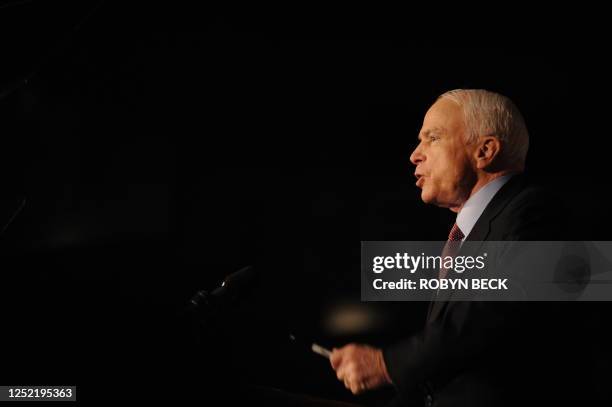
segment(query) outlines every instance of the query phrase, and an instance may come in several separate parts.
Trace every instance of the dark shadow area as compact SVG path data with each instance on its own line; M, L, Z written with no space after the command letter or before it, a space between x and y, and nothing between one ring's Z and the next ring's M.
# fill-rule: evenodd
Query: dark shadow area
M86 2L26 2L2 9L4 50L0 94L1 140L2 221L7 224L25 196L26 204L0 238L3 276L0 291L5 327L2 341L5 351L0 384L76 384L80 400L158 399L218 401L241 399L251 386L268 386L298 393L377 406L392 397L392 388L354 398L336 379L328 361L288 338L290 334L331 348L357 340L381 346L422 327L427 307L424 303L361 303L359 296L360 240L444 240L454 214L421 203L409 159L425 111L440 93L458 87L487 88L510 96L524 113L531 137L528 171L555 184L580 224L573 227L575 240L607 240L612 226L606 214L610 156L607 147L607 102L599 101L608 72L598 53L582 46L582 39L564 36L554 45L539 37L493 42L487 37L472 41L425 40L397 21L391 24L397 31L383 31L388 24L372 16L366 25L347 16L345 28L335 16L321 17L319 28L309 16L290 11L278 20L264 10L252 11ZM568 351L581 352L592 397L609 401L609 338L605 330L612 307L607 303L558 304L558 311L583 315L583 327L572 328L586 345ZM210 318L195 330L181 313L196 290L216 288L225 276L248 264L258 270L258 283L224 313ZM352 28L365 26L371 36L352 35Z

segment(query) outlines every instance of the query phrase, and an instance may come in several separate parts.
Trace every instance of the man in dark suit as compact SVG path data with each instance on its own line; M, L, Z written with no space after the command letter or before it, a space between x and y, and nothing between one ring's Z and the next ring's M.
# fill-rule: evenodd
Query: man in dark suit
M494 406L518 403L530 405L552 400L553 393L564 394L558 388L557 376L550 375L562 333L550 305L502 302L460 302L436 301L431 303L424 329L418 334L384 349L380 349L360 344L351 344L332 351L331 363L339 378L354 394L392 384L398 391L397 405L423 404L437 406ZM418 137L420 141L410 158L416 169L417 186L422 189L421 196L423 202L450 209L458 215L449 235L448 241L489 241L564 240L569 229L558 199L533 183L523 174L529 142L529 137L524 120L513 102L501 95L483 90L456 90L442 94L427 112Z

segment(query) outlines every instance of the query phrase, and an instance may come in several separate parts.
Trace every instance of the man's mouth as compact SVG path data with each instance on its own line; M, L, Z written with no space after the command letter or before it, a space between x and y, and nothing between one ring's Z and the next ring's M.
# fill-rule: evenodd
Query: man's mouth
M417 178L416 185L417 187L421 188L424 182L424 176L421 174L415 174L416 178Z

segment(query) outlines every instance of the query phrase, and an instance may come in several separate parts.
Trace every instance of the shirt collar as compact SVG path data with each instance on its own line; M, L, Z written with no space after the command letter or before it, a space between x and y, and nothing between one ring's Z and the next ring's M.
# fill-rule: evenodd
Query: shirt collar
M456 222L465 237L463 240L468 236L476 223L486 208L489 203L502 186L515 174L510 174L496 178L485 185L467 200L458 214L456 220Z

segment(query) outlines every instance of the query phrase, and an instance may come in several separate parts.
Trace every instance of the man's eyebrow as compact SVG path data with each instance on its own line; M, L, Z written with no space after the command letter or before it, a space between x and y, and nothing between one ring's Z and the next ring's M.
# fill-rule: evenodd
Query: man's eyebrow
M435 127L422 132L417 136L418 140L421 140L422 138L429 137L434 134L438 135L442 133L443 133L444 128Z

